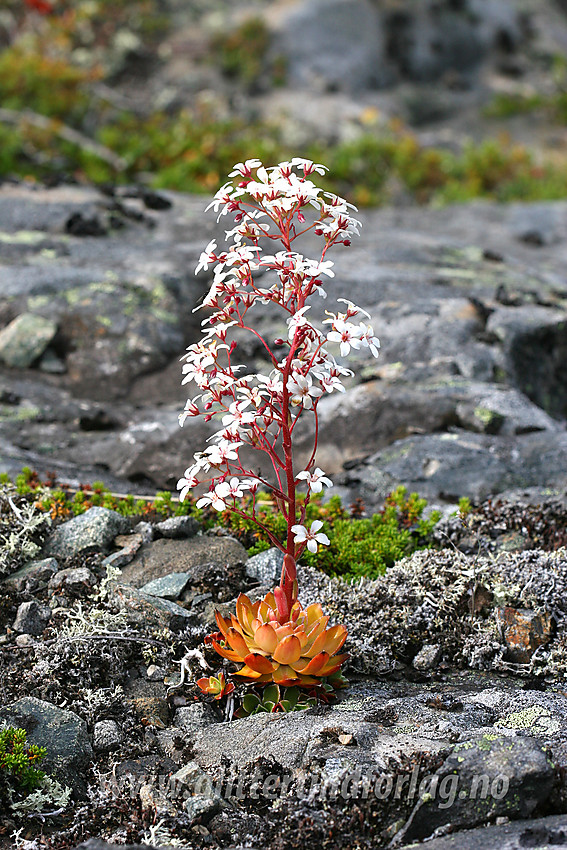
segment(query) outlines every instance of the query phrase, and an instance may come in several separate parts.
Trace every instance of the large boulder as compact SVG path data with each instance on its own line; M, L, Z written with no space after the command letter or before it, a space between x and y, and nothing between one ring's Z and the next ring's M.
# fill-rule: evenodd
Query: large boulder
M27 730L27 742L46 748L46 755L40 767L47 773L52 775L63 785L71 786L75 799L85 799L87 787L86 775L93 757L93 753L87 730L86 723L73 712L62 709L48 702L32 697L24 697L9 705L0 708L0 722Z

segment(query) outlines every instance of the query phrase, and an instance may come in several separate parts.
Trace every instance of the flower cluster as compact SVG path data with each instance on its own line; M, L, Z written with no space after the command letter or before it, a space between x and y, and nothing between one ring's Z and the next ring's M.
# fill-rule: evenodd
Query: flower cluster
M199 392L187 401L179 424L191 417L214 418L221 425L178 482L182 500L197 484L208 484L208 491L198 499L197 506L230 511L252 518L284 554L281 583L261 601L253 604L242 593L230 621L216 613L220 631L207 639L222 657L244 665L232 675L254 685L313 688L319 693L342 686L339 670L347 655L338 653L347 637L344 626L330 627L318 603L304 610L298 600L296 561L306 547L313 553L330 542L319 520L305 526L306 509L311 497L333 483L315 463L318 437L318 405L325 394L344 390L342 378L353 373L340 362L351 352L366 348L376 357L380 346L365 313L345 298L343 312L327 312L320 329L310 320L308 299L315 294L326 297L322 279L334 277L333 263L326 259L327 249L336 244L348 245L359 224L351 214L352 206L335 195L320 190L310 178L325 171L324 166L297 158L266 169L257 159L237 164L230 176L237 180L220 188L211 206L222 216L233 215L235 226L225 234L231 246L221 251L213 239L200 256L197 273L214 267L212 284L200 307L210 310L203 322L204 339L188 348L183 364L183 383L195 383ZM237 329L253 333L271 365L268 375L250 374L233 360L236 343L228 337ZM260 486L270 491L287 524L287 540L279 541L256 514L256 494ZM269 340L256 329L248 311L274 304L283 311L287 328L286 337ZM296 470L293 454L293 435L300 416L306 413L314 418L314 445L305 469ZM320 256L315 261L292 249L296 239L311 231L323 240ZM245 463L239 451L243 448L264 452L270 458L272 474L266 477ZM221 675L197 682L202 691L219 699L235 690ZM240 501L248 493L251 513L245 513ZM264 253L264 248L275 241L278 251ZM308 490L303 500L296 498L299 486ZM339 360L329 349L338 348Z
M366 348L376 357L380 347L365 312L344 298L343 312L328 312L321 330L310 320L308 300L313 293L326 297L322 278L333 278L333 263L325 258L332 244L348 245L359 224L350 211L356 209L342 199L317 187L310 177L325 173L325 167L299 157L267 169L256 159L237 164L229 176L237 179L220 188L211 205L220 216L232 215L236 226L226 232L229 248L220 251L213 239L201 255L196 272L214 267L212 284L200 307L211 311L203 322L204 338L188 348L184 358L183 383L196 383L199 393L188 400L179 421L182 426L188 417L217 418L222 426L210 439L211 445L197 454L178 484L182 499L198 484L208 483L209 491L199 499L196 506L240 512L239 501L247 492L252 498L252 518L257 522L254 497L259 487L270 491L287 521L288 533L286 542L278 541L265 529L274 544L296 560L306 546L315 553L318 545L330 542L317 522L305 527L305 509L311 495L331 485L330 479L315 464L318 432L317 405L325 394L344 390L343 378L353 373L340 361L352 351ZM272 366L268 374L249 374L232 360L236 344L228 341L231 329L245 329L256 337ZM286 315L287 339L267 340L258 332L248 314L254 306L276 304ZM293 461L293 434L300 415L306 411L314 416L314 447L305 469L296 472ZM244 446L263 452L270 458L273 474L270 481L242 462L239 450ZM293 250L294 241L311 230L323 240L320 256L314 261ZM303 483L308 492L301 508L296 499L296 488ZM264 247L275 241L282 250L263 254ZM329 351L331 347L338 348L339 360Z

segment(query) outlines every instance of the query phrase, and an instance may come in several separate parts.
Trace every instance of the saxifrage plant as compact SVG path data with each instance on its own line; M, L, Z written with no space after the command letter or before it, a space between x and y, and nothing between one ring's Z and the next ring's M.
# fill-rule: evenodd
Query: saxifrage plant
M197 484L209 484L208 492L196 504L251 518L284 554L280 584L262 600L252 603L244 593L239 596L236 616L215 615L220 631L211 636L212 645L222 657L243 665L234 675L248 683L316 688L339 670L348 655L339 653L348 634L343 624L328 628L328 619L317 602L304 609L298 600L296 564L305 548L314 553L329 541L319 520L304 524L310 496L333 484L315 462L318 439L318 406L324 394L344 390L342 376L353 374L328 352L328 346L337 346L343 359L353 350L367 348L377 357L380 346L365 312L344 298L344 312L327 312L327 329L321 330L308 318L310 296L325 296L322 277L334 277L333 263L325 258L329 248L337 244L348 245L360 222L351 216L352 204L317 187L310 177L325 173L326 167L298 157L270 168L265 168L258 159L237 164L229 176L239 181L222 186L211 205L221 215L233 214L235 227L226 234L233 244L221 252L213 239L200 257L197 272L214 264L214 281L201 306L212 311L203 322L204 338L186 350L183 383L194 382L201 393L187 401L179 423L183 424L188 417L221 418L222 427L210 438L211 445L197 454L178 484L183 500ZM235 329L247 330L259 341L273 367L269 374L249 374L232 361L237 342L228 340ZM251 310L273 304L284 313L288 330L286 339L267 340L254 326ZM257 515L255 497L259 487L268 490L286 522L285 540L279 540ZM313 448L305 468L297 469L293 449L294 431L301 415L313 417ZM323 240L319 257L313 260L294 250L295 240L311 232ZM241 458L242 447L265 453L271 462L271 474L268 478ZM250 511L245 514L240 500L246 493L251 495ZM281 249L264 255L263 246L278 242ZM298 499L301 486L307 486L306 498Z

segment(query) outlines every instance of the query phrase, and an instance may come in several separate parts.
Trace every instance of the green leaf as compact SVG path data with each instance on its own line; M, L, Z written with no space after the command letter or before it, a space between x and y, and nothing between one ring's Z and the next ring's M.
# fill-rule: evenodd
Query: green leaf
M285 699L293 708L297 704L300 694L298 687L289 687L285 689Z
M263 701L265 705L266 701L275 704L280 701L280 690L278 685L274 684L270 684L264 689L262 701Z
M245 711L249 714L254 713L256 709L260 706L260 698L253 694L247 694L243 697L242 704Z

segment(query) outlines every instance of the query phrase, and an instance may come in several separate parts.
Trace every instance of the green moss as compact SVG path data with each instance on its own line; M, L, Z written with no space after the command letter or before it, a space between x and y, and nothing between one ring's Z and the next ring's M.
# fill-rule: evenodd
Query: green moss
M0 421L26 421L36 419L40 413L40 409L33 405L15 407L6 405L0 405Z
M323 530L330 537L330 545L320 549L315 555L305 550L302 562L331 575L339 575L352 579L362 576L374 578L382 574L398 560L419 549L428 548L430 535L441 516L435 511L426 519L422 519L426 501L413 493L408 495L404 487L399 487L387 497L383 510L369 518L358 518L356 510L349 512L343 508L339 497L333 497L324 505L319 495L313 498L306 511L307 524L317 519L324 521ZM142 500L130 495L124 498L113 496L102 482L95 482L90 486L85 485L76 493L42 482L37 474L27 467L15 478L19 494L35 496L40 508L55 517L67 518L83 512L92 506L103 506L128 516L156 515L163 517L178 515L192 515L208 529L221 524L244 543L250 555L266 550L272 545L267 534L258 527L249 515L239 516L227 511L220 514L215 511L204 512L195 508L195 500L190 497L181 503L173 500L171 492L159 491L153 500ZM259 493L257 497L257 516L277 539L285 540L286 520L270 501L268 495Z
M357 518L343 508L339 497L333 496L324 505L320 498L313 498L307 508L305 521L308 525L315 520L323 521L322 531L330 538L330 545L321 548L314 554L305 549L301 559L304 563L332 575L338 575L352 579L362 576L377 578L398 560L421 548L427 548L429 535L441 516L435 511L426 521L422 516L427 503L416 494L407 495L406 487L399 487L387 497L383 510L369 518ZM267 534L260 530L250 517L241 517L227 511L221 514L221 521L243 542L251 555L267 549L272 545ZM259 494L258 501L266 504L257 508L257 515L274 536L281 540L285 539L286 525L283 515L272 506L268 494ZM218 522L217 512L212 522Z
M0 52L0 97L3 107L19 111L26 109L54 118L63 119L68 122L75 122L84 116L88 108L88 84L101 76L97 71L86 71L69 63L66 59L50 54L48 47L38 39L30 39L26 41L21 40Z

